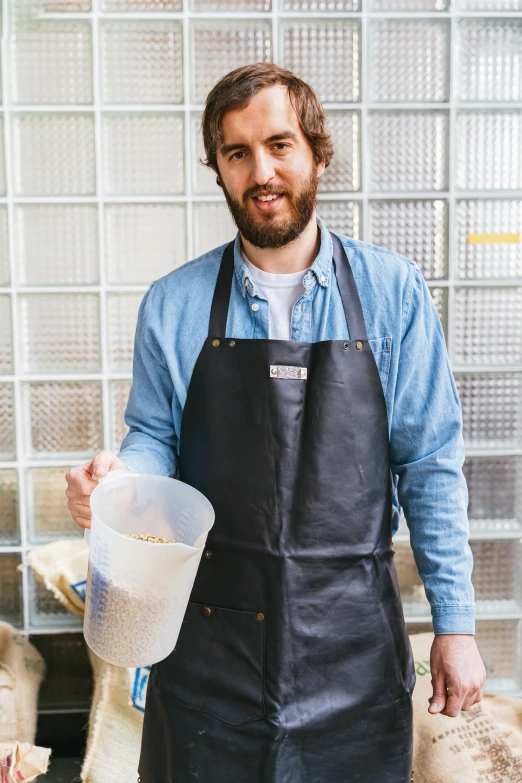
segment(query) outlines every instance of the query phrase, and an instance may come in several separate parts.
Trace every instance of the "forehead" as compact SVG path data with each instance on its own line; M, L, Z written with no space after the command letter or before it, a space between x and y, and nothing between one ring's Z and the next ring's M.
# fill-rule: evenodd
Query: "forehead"
M285 128L291 128L298 136L304 140L295 111L291 103L286 87L282 85L273 85L258 92L246 107L226 112L222 120L223 143L228 144L241 141L256 140L260 137L267 138Z

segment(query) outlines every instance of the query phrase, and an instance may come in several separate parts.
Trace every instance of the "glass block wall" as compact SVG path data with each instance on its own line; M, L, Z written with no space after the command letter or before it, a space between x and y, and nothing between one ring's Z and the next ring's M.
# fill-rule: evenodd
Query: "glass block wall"
M16 0L4 0L1 57L0 199L0 615L30 635L51 663L54 681L46 690L45 709L80 709L86 702L80 627L20 565L31 547L55 539L79 535L65 505L65 471L106 447L117 450L125 432L123 413L130 386L133 336L138 304L149 282L208 249L232 238L235 232L214 177L196 161L203 152L197 126L207 91L223 73L243 63L271 59L295 71L315 87L326 109L337 152L321 183L318 211L331 229L396 250L417 261L428 281L443 324L463 407L478 613L477 637L488 669L490 690L522 693L522 562L522 0L448 0L95 0ZM428 607L403 526L397 537L397 554L406 616L412 631L429 627Z

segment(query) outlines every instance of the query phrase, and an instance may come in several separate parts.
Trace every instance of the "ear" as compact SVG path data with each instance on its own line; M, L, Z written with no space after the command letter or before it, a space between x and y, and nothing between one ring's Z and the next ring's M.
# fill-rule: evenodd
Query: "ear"
M320 161L317 165L316 169L318 178L321 177L324 172L326 167L324 161Z

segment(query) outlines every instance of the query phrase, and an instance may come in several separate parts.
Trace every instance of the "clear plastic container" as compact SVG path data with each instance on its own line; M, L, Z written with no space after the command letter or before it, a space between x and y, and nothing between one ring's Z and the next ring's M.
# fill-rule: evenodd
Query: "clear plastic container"
M208 533L214 522L214 511L210 503L199 491L184 483L168 477L133 473L120 469L109 472L93 491L90 501L92 515L91 528L86 537L90 545L84 626L84 636L89 647L103 660L123 667L138 667L150 665L167 657L175 646ZM176 543L149 543L130 538L128 534L149 534L169 540L175 539Z

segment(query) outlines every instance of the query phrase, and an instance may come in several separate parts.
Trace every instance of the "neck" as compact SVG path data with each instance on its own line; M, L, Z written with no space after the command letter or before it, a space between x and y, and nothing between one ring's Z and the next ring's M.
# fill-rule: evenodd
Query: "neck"
M253 265L266 272L277 274L288 274L305 270L311 266L319 251L321 240L321 233L316 221L315 211L311 220L305 229L296 240L282 247L274 249L263 249L255 246L249 242L241 235L241 242L243 250L248 259Z

